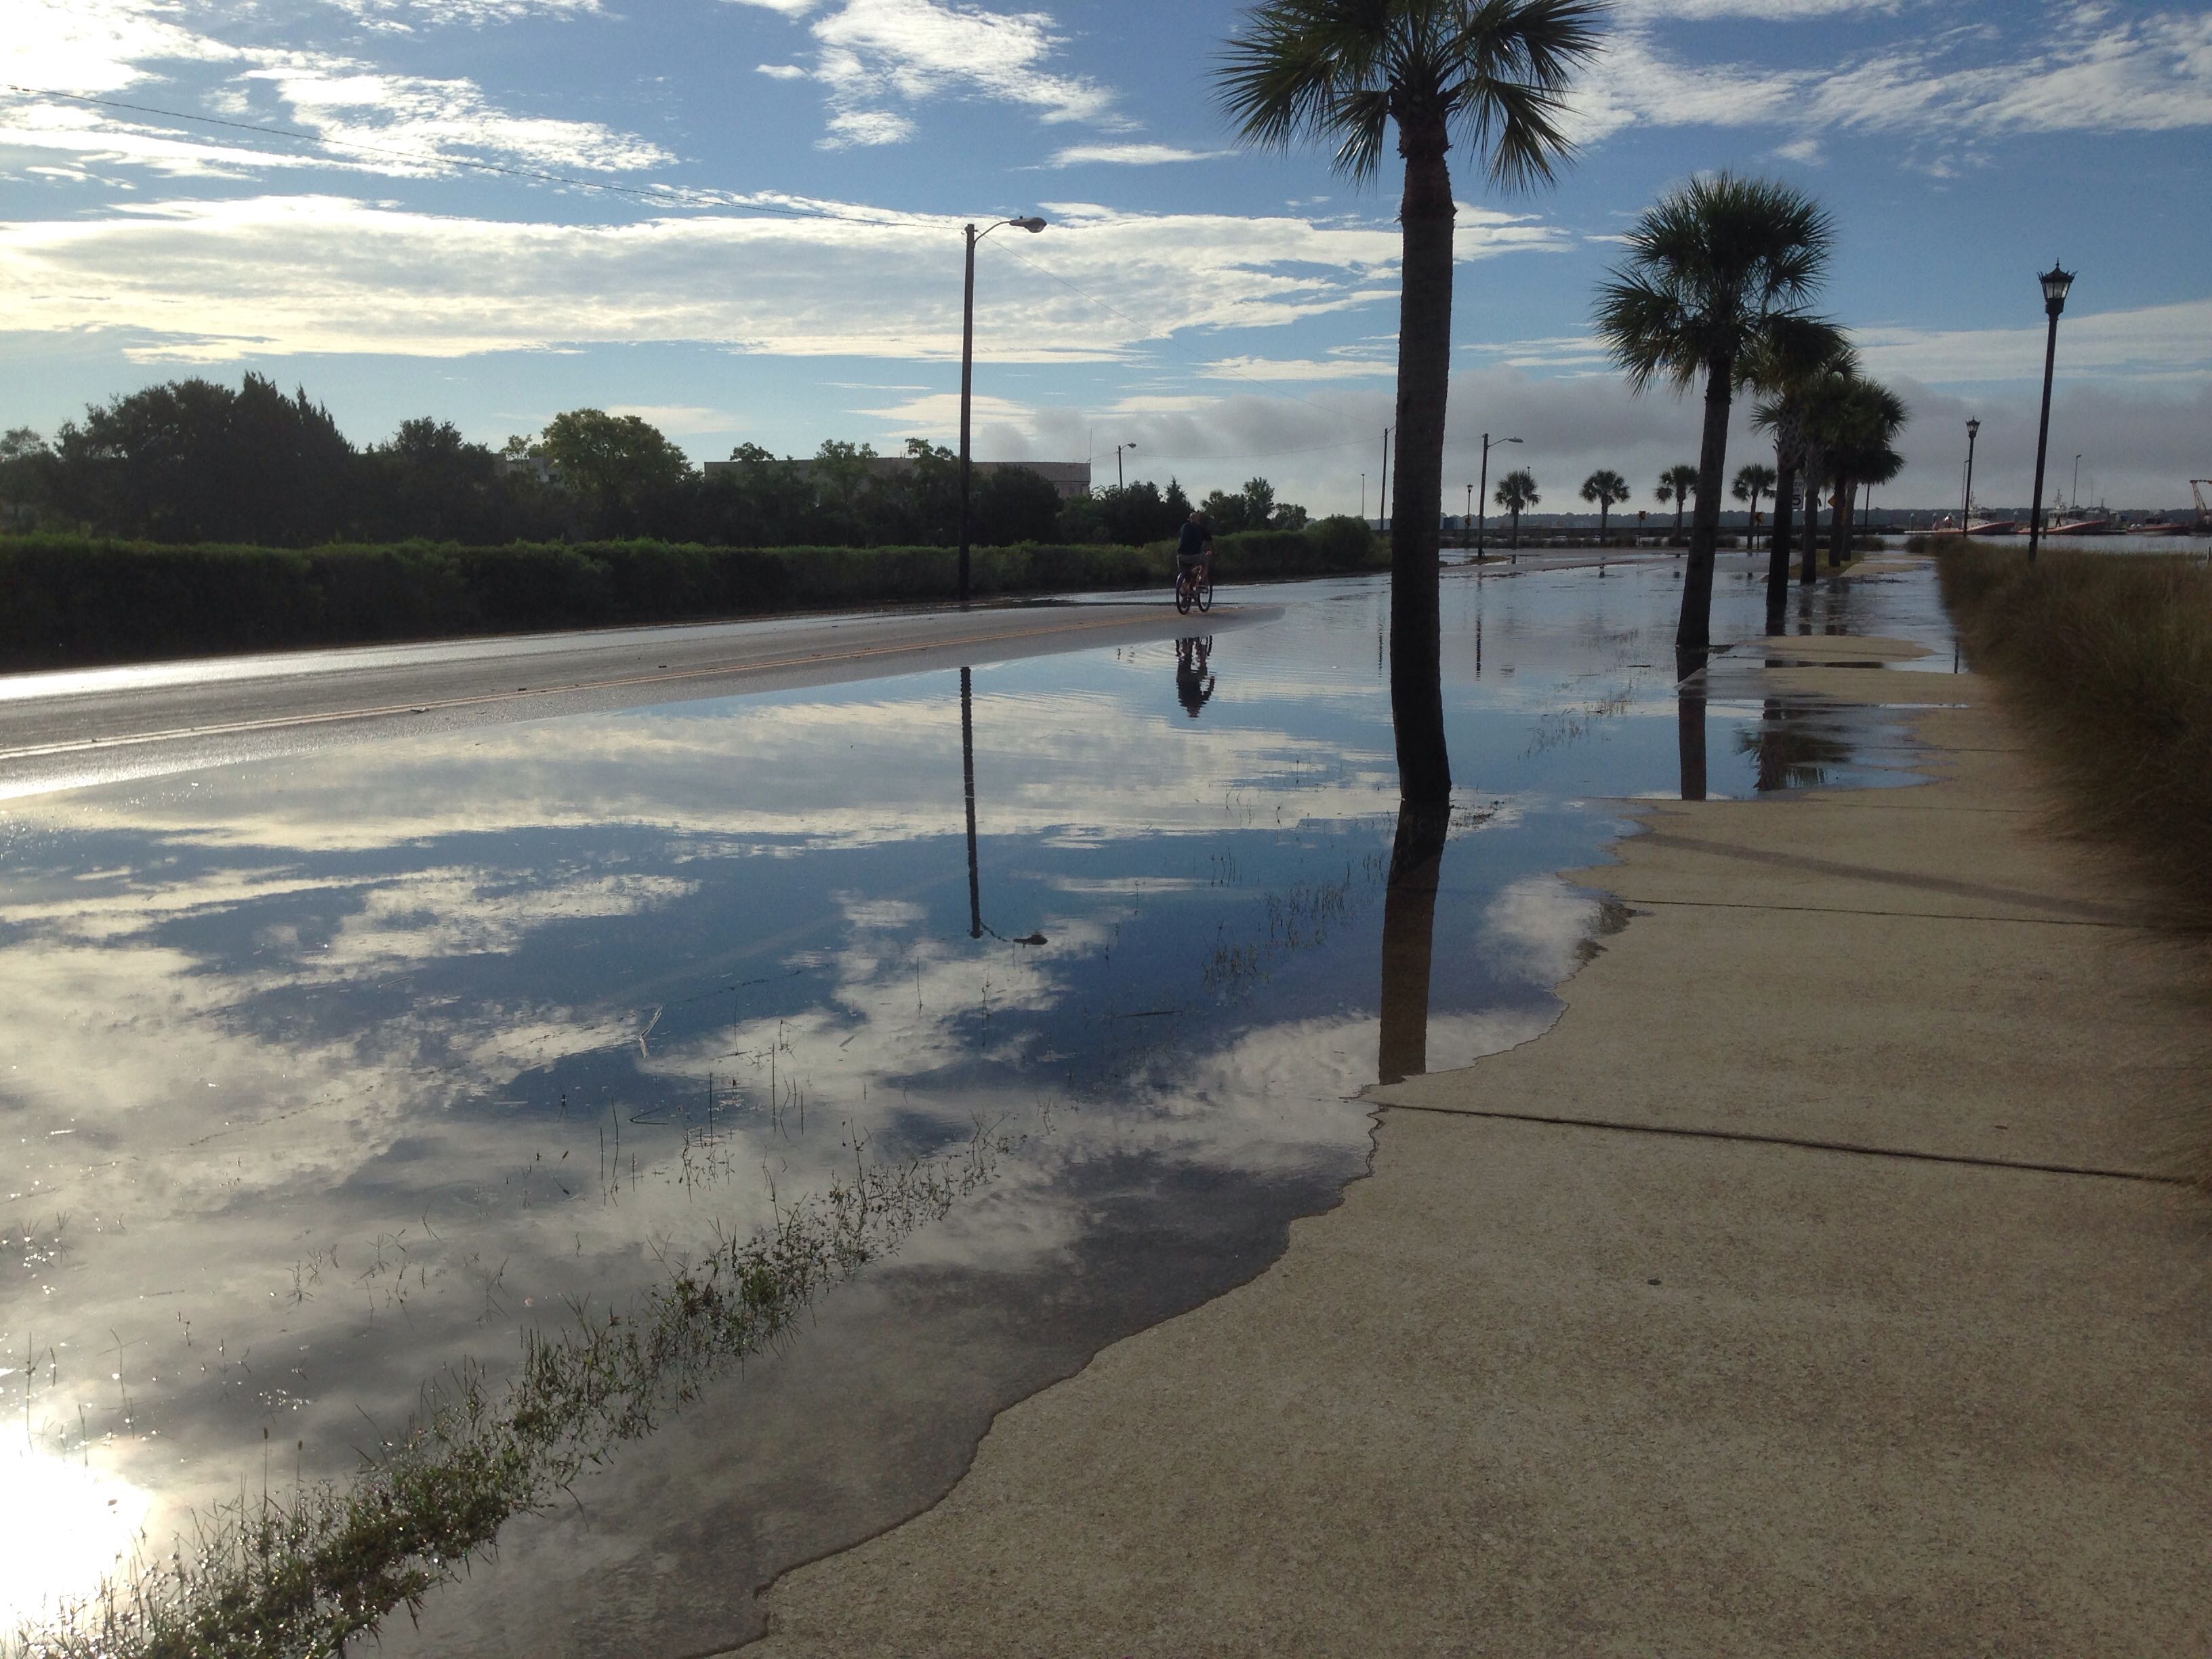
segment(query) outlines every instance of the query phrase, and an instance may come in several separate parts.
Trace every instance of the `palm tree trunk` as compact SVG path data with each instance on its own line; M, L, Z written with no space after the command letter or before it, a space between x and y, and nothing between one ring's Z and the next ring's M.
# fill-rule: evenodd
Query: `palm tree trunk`
M1766 588L1766 632L1771 635L1783 632L1790 574L1790 563L1796 486L1796 467L1792 459L1785 457L1778 445L1774 522Z
M1609 501L1601 498L1601 526L1599 544L1601 550L1606 544L1607 526L1608 519Z
M1856 480L1841 475L1837 480L1835 502L1832 514L1832 530L1828 564L1830 568L1837 568L1848 561L1854 520L1853 500L1856 489Z
M1733 361L1717 356L1706 365L1707 387L1698 483L1684 581L1684 595L1676 641L1677 650L1702 649L1710 644L1710 613L1733 375Z
M1450 775L1442 707L1439 550L1443 453L1449 385L1455 215L1442 121L1400 125L1400 149L1407 167L1401 214L1403 250L1396 411L1398 448L1392 521L1391 684L1393 716L1402 799L1417 803L1449 799Z

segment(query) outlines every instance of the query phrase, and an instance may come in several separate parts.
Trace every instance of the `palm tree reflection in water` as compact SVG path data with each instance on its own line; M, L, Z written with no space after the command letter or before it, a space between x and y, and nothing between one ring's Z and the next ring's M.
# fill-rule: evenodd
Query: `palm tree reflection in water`
M1832 769L1850 757L1850 746L1838 738L1820 732L1811 725L1815 711L1804 706L1794 707L1779 699L1769 698L1765 701L1758 730L1738 733L1739 751L1756 756L1758 791L1765 793L1790 788L1818 787L1828 782Z
M1704 649L1677 649L1676 657L1680 798L1686 801L1702 801L1707 798L1707 765L1706 742L1707 692L1705 669L1709 653Z
M1434 916L1440 866L1450 818L1449 805L1403 803L1400 810L1385 897L1381 957L1378 1080L1389 1085L1425 1073Z

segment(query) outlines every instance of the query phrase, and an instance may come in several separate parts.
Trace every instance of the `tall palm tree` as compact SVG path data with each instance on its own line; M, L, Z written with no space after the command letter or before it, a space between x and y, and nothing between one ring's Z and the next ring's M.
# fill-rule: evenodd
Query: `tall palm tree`
M1580 496L1584 501L1598 504L1601 512L1600 545L1605 544L1609 510L1613 504L1629 500L1632 493L1625 479L1616 471L1602 469L1592 472L1581 485Z
M1755 540L1755 528L1759 516L1760 499L1773 489L1777 482L1776 468L1753 462L1740 468L1730 488L1733 499L1747 504L1753 532L1747 533L1746 546L1751 547Z
M1675 510L1675 520L1672 540L1675 545L1682 541L1682 519L1698 480L1698 468L1694 465L1680 464L1669 468L1660 476L1654 495L1663 505L1672 501Z
M1754 409L1753 427L1772 433L1776 453L1775 522L1771 548L1766 599L1766 633L1782 633L1787 605L1794 514L1802 477L1811 490L1819 465L1808 465L1808 404L1832 374L1855 374L1856 362L1842 331L1830 329L1825 336L1808 331L1788 342L1790 353L1764 352L1752 367L1751 381L1769 394ZM1815 508L1808 495L1805 545L1812 546ZM1815 579L1809 568L1804 580Z
M1494 503L1510 513L1512 547L1518 550L1518 520L1523 510L1539 504L1540 498L1536 482L1531 473L1525 470L1516 470L1505 475L1493 492Z
M1631 256L1601 290L1595 324L1634 390L1640 392L1658 378L1685 392L1703 376L1705 395L1697 496L1677 637L1678 652L1700 652L1708 647L1713 567L1731 398L1762 352L1803 329L1827 329L1802 309L1822 280L1833 237L1832 220L1813 200L1787 185L1725 173L1692 181L1647 210L1627 238Z
M1396 412L1398 457L1392 530L1392 704L1402 795L1413 800L1447 799L1451 781L1443 726L1438 549L1450 343L1455 207L1447 153L1457 137L1498 186L1513 190L1547 183L1572 149L1561 126L1572 74L1596 53L1601 0L1262 0L1246 12L1218 74L1219 96L1248 143L1279 149L1304 137L1334 143L1337 168L1359 180L1378 173L1392 125L1403 165L1401 289Z
M1909 410L1894 392L1877 382L1855 375L1843 389L1835 410L1828 454L1829 472L1834 484L1837 505L1828 563L1832 568L1847 558L1853 524L1856 492L1861 482L1888 482L1901 470L1902 461L1893 444L1909 418Z

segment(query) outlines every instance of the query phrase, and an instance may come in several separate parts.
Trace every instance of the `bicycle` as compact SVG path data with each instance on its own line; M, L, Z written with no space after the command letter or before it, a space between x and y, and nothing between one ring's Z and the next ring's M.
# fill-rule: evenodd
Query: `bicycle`
M1210 561L1200 561L1181 568L1178 571L1174 591L1175 605L1180 614L1188 615L1194 605L1202 614L1210 611L1213 598L1213 582Z

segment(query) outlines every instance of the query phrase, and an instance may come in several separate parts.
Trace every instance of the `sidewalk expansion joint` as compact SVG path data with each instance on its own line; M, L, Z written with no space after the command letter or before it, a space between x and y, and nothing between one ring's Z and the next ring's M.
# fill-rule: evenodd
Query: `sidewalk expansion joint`
M2143 924L2122 921L2027 916L1997 916L1961 913L1913 912L1861 908L1653 897L1620 894L1617 896L1625 904L1745 909L1824 915L1852 915L1937 921L1958 921L2094 928L2155 934L2163 931Z
M1867 1157L2033 1173L2041 1173L2183 1187L2197 1184L2187 1177L2135 1170L1920 1151L1832 1139L1712 1128L1698 1128L1577 1116L1419 1104L1377 1099L1373 1103L1389 1110L1419 1111L1436 1115L1483 1119L1694 1139L1791 1147Z

